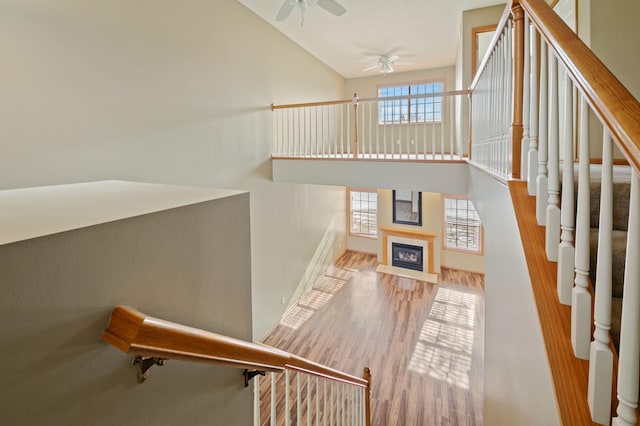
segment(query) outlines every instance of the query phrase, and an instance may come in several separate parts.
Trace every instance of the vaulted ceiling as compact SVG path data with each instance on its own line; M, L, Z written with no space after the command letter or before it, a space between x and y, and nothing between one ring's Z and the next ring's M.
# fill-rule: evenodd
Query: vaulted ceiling
M499 0L337 0L348 12L338 18L317 5L309 7L304 14L304 25L299 8L295 8L285 21L276 21L276 16L284 1L295 0L237 0L344 77L353 78L375 75L379 70L362 71L371 65L366 63L375 60L381 55L399 55L398 61L412 64L394 66L395 71L409 71L454 65L459 39L462 11L505 3ZM318 0L305 0L314 3Z

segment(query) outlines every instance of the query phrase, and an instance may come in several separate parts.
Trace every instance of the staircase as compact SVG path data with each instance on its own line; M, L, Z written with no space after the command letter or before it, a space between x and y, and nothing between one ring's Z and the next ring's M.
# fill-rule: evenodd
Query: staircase
M507 7L493 41L472 84L472 130L471 159L478 167L509 184L514 202L529 206L529 213L519 214L518 220L524 246L531 244L523 230L526 217L535 214L535 223L526 225L535 233L544 226L544 240L533 250L525 248L535 294L538 269L557 268L555 278L545 272L543 298L536 298L563 424L573 424L582 413L574 408L587 402L590 419L581 419L579 424L636 425L640 369L640 266L637 258L640 248L640 104L592 52L543 0L512 0ZM631 175L628 181L614 181L614 143L630 166ZM601 178L591 178L593 152L602 153ZM548 323L547 308L559 313L556 323ZM555 281L555 294L549 294L546 282ZM565 392L575 392L577 400L565 400ZM533 262L531 256L542 249L545 255ZM587 380L580 378L582 366L588 369ZM525 186L532 201L525 200L521 193ZM565 333L564 317L570 321L570 333ZM579 159L578 172L574 171L574 159ZM571 378L564 373L575 365ZM616 392L610 392L617 376Z

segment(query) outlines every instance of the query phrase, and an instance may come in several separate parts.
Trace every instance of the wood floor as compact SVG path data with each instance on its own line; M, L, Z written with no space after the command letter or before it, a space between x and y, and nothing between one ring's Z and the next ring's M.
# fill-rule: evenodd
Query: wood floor
M360 377L366 365L372 370L372 425L382 426L477 425L482 425L484 316L483 275L443 269L438 285L375 272L376 256L348 251L327 272L285 317L266 339L264 343ZM261 421L267 424L265 411Z

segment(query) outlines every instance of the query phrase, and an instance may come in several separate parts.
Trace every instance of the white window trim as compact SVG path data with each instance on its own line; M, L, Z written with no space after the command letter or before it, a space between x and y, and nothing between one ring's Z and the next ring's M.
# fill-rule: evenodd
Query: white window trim
M445 104L446 100L443 95L440 99L440 120L426 121L410 121L411 113L410 104L408 107L408 120L405 122L381 122L383 114L380 114L380 109L382 105L379 106L378 117L377 121L379 126L419 125L445 124L445 114L446 108ZM380 95L380 89L401 87L406 86L427 85L441 83L443 93L446 89L446 80L443 78L437 78L435 79L421 81L401 82L392 84L378 85L377 92L378 97L384 99L384 97ZM380 100L381 104L385 100Z
M377 210L378 210L377 197L377 190L373 189L355 188L348 188L347 192L348 212L348 218L349 234L350 236L366 238L377 239L378 235ZM375 234L367 233L359 233L353 231L353 216L352 201L351 192L356 192L371 193L376 194L375 226L372 228L375 230Z
M481 221L479 226L478 243L478 250L469 249L458 247L451 247L447 245L447 240L446 227L447 223L446 216L446 199L467 200L469 199L465 196L449 194L442 194L441 198L442 218L442 249L446 251L451 251L477 255L484 255L484 231Z

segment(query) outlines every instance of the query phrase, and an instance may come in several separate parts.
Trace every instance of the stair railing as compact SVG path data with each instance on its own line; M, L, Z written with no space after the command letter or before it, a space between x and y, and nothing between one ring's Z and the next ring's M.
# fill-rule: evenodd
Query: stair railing
M360 98L355 93L352 99L287 105L271 105L274 114L274 137L273 158L303 158L326 159L460 161L466 154L466 149L456 142L455 109L456 102L468 102L468 90L462 90L401 96L369 98Z
M361 426L370 426L370 399L371 373L368 368L364 368L364 378L353 376L263 344L256 344L147 316L127 306L118 306L113 310L110 321L103 335L103 340L123 351L137 356L134 362L138 367L138 381L145 381L150 366L163 364L167 359L202 362L218 365L243 369L245 387L253 380L254 425L269 424L324 424L347 424Z
M543 0L514 0L508 5L491 48L472 84L472 160L502 177L528 180L528 192L536 197L536 216L538 224L546 226L546 253L549 260L558 262L557 288L559 303L571 305L571 341L575 357L589 360L588 401L592 420L598 424L635 425L638 403L640 368L640 194L640 104ZM613 190L614 175L613 142L618 147L631 167L631 186L624 283L617 378L617 408L612 420L612 386L615 354L610 338L612 303L612 221L614 209ZM590 185L592 181L590 155L596 149L602 149L601 184L595 295L593 303L589 284L590 254ZM573 162L577 156L579 160L577 176ZM594 313L595 330L592 336L592 308ZM593 127L601 127L601 135L595 134ZM577 180L577 199L573 188Z
M471 93L470 111L471 123L470 159L473 163L502 178L520 178L520 145L523 131L522 124L522 93L521 80L515 77L523 72L514 55L514 43L519 42L523 32L521 23L522 13L521 8L508 5L499 22L493 39L470 87Z

